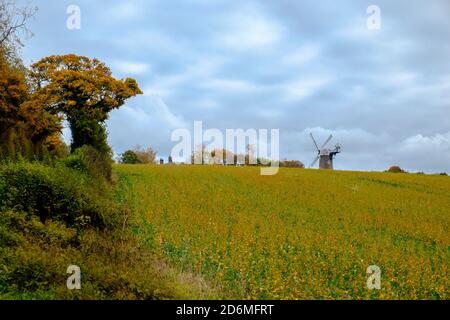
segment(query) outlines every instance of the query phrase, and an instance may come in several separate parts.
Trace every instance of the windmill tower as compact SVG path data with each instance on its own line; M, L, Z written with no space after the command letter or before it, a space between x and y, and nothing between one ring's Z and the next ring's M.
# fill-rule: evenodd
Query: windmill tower
M341 152L341 148L340 144L336 144L335 148L333 149L329 149L325 148L328 143L330 142L333 137L331 134L329 137L322 146L323 147L319 148L313 135L310 132L310 135L316 148L318 152L318 154L314 161L311 163L310 167L314 166L318 160L320 160L319 164L319 168L322 169L329 169L333 170L333 160L336 155Z

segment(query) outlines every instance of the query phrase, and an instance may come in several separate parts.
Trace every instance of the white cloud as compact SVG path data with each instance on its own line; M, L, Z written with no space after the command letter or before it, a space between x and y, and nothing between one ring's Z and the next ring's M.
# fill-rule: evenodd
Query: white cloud
M389 148L389 153L394 161L404 169L412 171L422 171L430 173L437 173L445 171L450 171L450 132L445 133L439 133L429 136L427 136L420 134L409 137Z
M420 76L416 72L400 71L391 71L393 72L384 73L380 74L375 77L379 84L385 86L410 86L414 85Z
M448 101L448 97L450 96L450 75L447 79L440 79L442 80L425 84L412 84L406 87L400 94L404 97L415 97L419 96L428 97L433 97L436 99L443 98Z
M117 71L123 74L135 75L139 75L146 74L150 69L150 65L146 63L133 62L129 61L124 61L116 60L112 62L112 67L113 71Z
M386 133L377 134L369 132L360 128L331 130L320 127L315 127L297 131L282 131L281 138L281 147L287 157L302 160L307 166L314 158L317 152L309 135L311 131L320 146L331 133L334 137L327 147L333 147L335 143L341 143L343 152L337 156L335 163L337 169L366 170L370 168L374 170L385 170L393 165L399 165L405 170L414 172L421 171L429 173L437 173L450 170L450 132L426 136L420 134L398 140Z
M341 170L350 169L363 170L370 166L372 169L383 170L390 162L383 158L382 153L378 154L374 154L374 150L382 150L382 147L387 145L390 140L389 136L385 134L377 135L366 131L360 128L344 129L335 129L333 130L320 127L305 128L301 131L281 131L281 148L287 158L300 160L308 167L318 154L309 133L313 133L319 148L332 133L333 139L328 143L327 148L332 148L338 143L342 145L342 153L337 156L335 162L335 168Z
M119 153L138 144L144 147L150 146L159 151L161 155L168 154L170 147L173 143L170 140L171 133L174 129L188 127L182 116L175 114L171 109L160 97L148 95L144 95L134 99L131 103L126 105L119 109L112 112L108 121L109 141L114 150Z
M284 31L281 26L273 21L255 12L247 12L234 15L227 21L225 33L220 35L220 43L235 50L242 50L263 48L274 44L280 40Z
M207 109L213 109L218 107L219 106L216 100L205 98L204 99L200 99L196 101L194 101L193 105L195 105L197 107Z
M425 136L421 134L416 135L409 138L405 140L402 144L402 150L410 152L411 151L417 151L417 149L421 149L425 152L433 151L442 152L450 152L450 132L444 134L436 134L432 136Z
M169 127L173 129L176 128L181 128L186 127L185 121L179 116L174 115L169 107L160 97L156 96L151 96L150 101L153 109L158 118L159 118Z
M214 80L211 84L210 79L213 75L225 62L223 58L207 57L196 62L188 66L183 70L176 74L168 75L156 75L156 78L144 89L144 93L148 95L153 95L166 98L175 93L186 84L198 83L201 86L206 83L205 87L214 86Z
M140 1L132 0L127 0L129 1L124 1L116 5L112 6L106 11L106 15L112 22L115 20L125 20L134 19L142 15L142 5Z
M135 118L134 125L146 127L147 126L151 126L154 121L157 120L167 128L175 128L184 127L186 124L180 116L176 116L170 109L160 96L152 95L144 95L143 99L140 99L140 105L142 105L138 107L135 105L134 107L126 106L121 109L125 113L131 118Z
M187 79L186 75L180 74L176 74L178 75L174 75L162 77L158 77L154 80L152 84L146 87L143 91L145 95L150 96L158 96L162 98L167 98L176 91L177 87L183 84Z
M289 66L301 66L313 60L318 58L319 54L319 48L316 46L304 46L294 51L287 54L283 57L281 61L285 64Z
M426 136L419 134L408 138L399 144L397 151L398 155L405 165L412 168L416 167L421 168L434 168L434 170L448 170L450 166L450 132L446 133L440 133L430 136ZM441 165L446 162L446 168Z
M285 94L285 98L288 100L301 100L307 97L312 95L316 92L321 88L331 83L332 80L331 77L327 77L323 76L325 77L320 77L316 78L312 77L292 82L282 86Z
M168 55L176 54L180 52L184 49L179 42L177 42L168 35L151 29L137 29L130 33L120 33L116 36L112 37L106 37L105 40L118 48L126 48L130 52L146 53L150 50L155 50L155 49Z
M209 89L216 91L221 91L237 93L244 93L253 92L258 90L258 86L248 81L236 79L212 79L206 81L202 86Z

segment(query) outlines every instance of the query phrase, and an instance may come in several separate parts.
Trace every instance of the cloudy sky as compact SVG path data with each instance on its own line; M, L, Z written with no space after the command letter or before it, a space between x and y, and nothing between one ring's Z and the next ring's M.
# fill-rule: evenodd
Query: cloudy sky
M205 128L280 129L280 158L298 159L309 165L316 154L308 133L313 132L319 141L324 141L331 132L343 146L343 153L336 158L336 169L367 170L383 170L395 163L410 171L441 172L450 170L450 2L446 0L404 0L338 1L272 0L251 1L247 0L131 0L127 1L73 0L33 0L40 10L29 26L36 36L26 41L23 56L27 64L48 55L72 53L98 58L108 64L117 78L135 77L145 93L112 113L108 124L110 143L117 153L138 144L153 147L163 156L168 154L174 145L170 140L171 131L179 127L191 128L194 120L203 120ZM81 30L70 30L66 27L68 6L76 4L81 10ZM381 11L381 30L371 30L367 27L368 5L377 5Z

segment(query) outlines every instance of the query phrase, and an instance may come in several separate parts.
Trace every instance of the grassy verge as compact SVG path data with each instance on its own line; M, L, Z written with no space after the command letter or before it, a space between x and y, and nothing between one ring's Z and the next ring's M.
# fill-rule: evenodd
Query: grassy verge
M165 299L200 298L209 296L208 287L192 275L180 273L164 264L149 251L139 237L134 234L132 229L131 212L121 195L119 182L117 192L100 180L78 170L70 169L62 165L58 165L51 167L36 163L17 163L0 165L0 299ZM66 281L69 276L66 272L69 265L78 265L81 269L82 290L67 290Z

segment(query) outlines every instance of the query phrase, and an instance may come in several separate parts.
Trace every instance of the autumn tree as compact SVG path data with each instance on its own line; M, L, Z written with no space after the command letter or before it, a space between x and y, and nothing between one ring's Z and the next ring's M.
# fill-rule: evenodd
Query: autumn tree
M297 160L284 160L280 162L280 166L290 168L305 168L305 166L301 161Z
M30 143L27 144L23 128L20 128L20 107L22 103L26 98L28 91L25 80L25 76L22 72L11 67L6 58L4 50L0 47L0 158L6 158L15 159L18 154L22 155L24 149L30 149Z
M105 122L108 118L109 112L122 106L127 99L142 93L136 81L130 78L118 80L113 77L109 68L103 63L96 59L90 59L86 57L71 54L67 55L46 57L31 66L30 78L32 86L32 93L29 105L40 105L50 112L63 114L68 122L72 133L72 151L84 145L90 145L102 152L109 152Z
M15 1L0 0L0 127L3 134L6 134L10 129L18 124L21 119L20 113L20 107L27 97L28 93L28 87L26 82L24 69L20 60L16 56L18 48L22 46L22 41L19 33L29 33L26 24L27 20L34 14L34 10L27 7L18 7ZM10 61L13 54L15 57L15 61Z
M40 157L36 153L42 153L43 148L54 149L63 144L60 136L61 120L57 114L51 114L40 105L33 105L28 103L30 89L26 79L27 72L19 56L19 52L22 45L22 37L30 36L31 32L26 28L26 22L33 16L37 9L30 6L18 6L15 1L0 0L0 129L0 149L1 157L8 157L14 159L18 155L35 159Z
M136 154L136 155L140 162L140 163L147 164L152 164L156 163L156 160L157 152L155 151L150 147L146 149L140 148L142 147L138 145L137 146L136 145L132 151Z
M33 105L28 103L29 94L29 90L24 69L14 64L7 59L5 50L0 47L0 147L1 157L6 157L14 159L19 155L26 158L40 158L39 156L35 157L37 153L41 153L43 147L51 151L62 145L62 141L60 137L61 123L61 119L58 115L49 113L40 105Z
M395 166L391 166L387 171L387 172L394 173L405 173L405 172L400 166L394 165Z
M20 118L20 105L26 100L28 93L28 88L26 82L25 75L22 71L11 66L6 59L4 50L0 49L0 126L3 132L5 132L19 122Z

